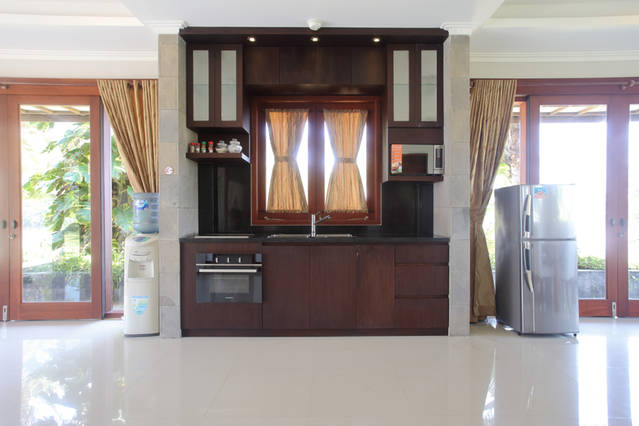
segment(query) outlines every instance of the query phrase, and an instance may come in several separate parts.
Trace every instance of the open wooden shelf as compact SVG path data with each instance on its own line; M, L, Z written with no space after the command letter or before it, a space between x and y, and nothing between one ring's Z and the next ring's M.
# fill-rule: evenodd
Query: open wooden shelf
M186 157L191 160L201 163L224 164L249 164L250 160L248 156L243 153L193 153L187 152Z
M443 175L434 175L412 176L390 175L387 181L396 181L429 182L439 182L443 181Z

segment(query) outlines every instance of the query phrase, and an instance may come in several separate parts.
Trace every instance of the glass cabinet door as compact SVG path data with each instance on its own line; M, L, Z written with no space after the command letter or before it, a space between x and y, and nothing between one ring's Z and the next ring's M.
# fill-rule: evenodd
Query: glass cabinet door
M420 106L420 122L434 122L438 120L437 113L437 93L438 89L437 84L437 50L420 50L420 95L421 99Z
M399 122L406 122L410 121L410 85L409 81L410 59L410 50L394 50L392 56L393 78L393 88L393 117L392 121Z
M220 57L220 119L222 122L227 121L237 121L237 50L220 50Z
M192 95L192 121L210 121L210 89L209 56L209 49L204 49L198 50L194 49L192 52L192 78L193 82Z

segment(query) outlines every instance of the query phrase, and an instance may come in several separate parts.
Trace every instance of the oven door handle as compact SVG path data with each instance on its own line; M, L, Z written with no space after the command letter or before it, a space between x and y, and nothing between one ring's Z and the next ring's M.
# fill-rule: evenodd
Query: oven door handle
M198 273L233 273L237 274L256 273L258 272L258 269L198 269Z

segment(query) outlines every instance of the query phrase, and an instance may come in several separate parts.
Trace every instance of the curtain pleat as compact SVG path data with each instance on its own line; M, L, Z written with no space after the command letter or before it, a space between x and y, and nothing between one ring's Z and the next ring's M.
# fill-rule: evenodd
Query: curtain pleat
M266 109L267 127L275 160L271 177L267 203L267 212L278 212L299 213L308 212L308 205L296 158L298 150L302 141L303 134L309 111L305 109Z
M471 279L473 283L471 295L471 322L475 322L495 313L495 290L486 239L482 224L492 192L494 180L501 160L509 129L513 104L516 92L516 80L476 80L471 90L470 101L470 169L471 185L470 208L471 248Z
M356 160L358 154L367 117L368 110L332 110L324 109L323 113L331 144L335 161L329 180L326 197L326 212L368 212L362 180Z
M157 95L157 80L98 80L98 87L116 138L117 146L130 182L135 192L158 192L158 118Z

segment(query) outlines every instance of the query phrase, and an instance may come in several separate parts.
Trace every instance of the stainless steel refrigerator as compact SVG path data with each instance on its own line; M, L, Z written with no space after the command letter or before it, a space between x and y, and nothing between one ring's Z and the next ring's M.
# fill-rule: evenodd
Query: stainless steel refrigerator
M516 185L495 190L496 226L496 297L497 319L523 334L578 333L579 327L577 273L577 249L574 219L575 185Z

